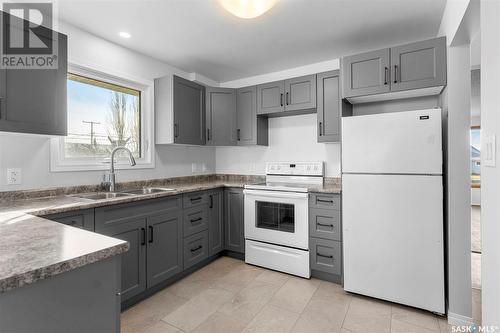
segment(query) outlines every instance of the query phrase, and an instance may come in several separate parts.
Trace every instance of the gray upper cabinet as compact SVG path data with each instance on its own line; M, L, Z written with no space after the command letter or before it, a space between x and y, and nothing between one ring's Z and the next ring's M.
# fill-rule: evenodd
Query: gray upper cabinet
M325 73L317 74L317 106L318 134L318 142L340 142L341 130L341 110L342 104L340 94L340 75L338 70Z
M208 214L209 228L208 226L209 236L208 242L209 246L209 256L212 256L220 252L224 249L224 220L223 216L224 212L224 208L223 204L224 200L223 194L223 190L219 189L220 190L211 191L208 193L209 201L209 209Z
M257 114L260 115L282 112L286 109L284 107L285 81L278 81L259 85L257 87Z
M194 82L175 76L173 77L173 91L174 135L174 143L197 145L205 145L205 133L206 129L205 122L205 87Z
M55 33L58 39L58 69L0 69L0 131L63 136L67 135L67 35Z
M268 145L268 121L266 117L261 116L257 116L257 97L256 99L257 89L254 85L250 87L247 87L238 89L236 93L236 100L237 104L236 109L237 131L237 145L245 146L246 145Z
M408 44L391 48L391 64L392 66L391 91L398 91L438 86L442 86L446 84L446 40L444 36L439 38Z
M225 225L225 249L240 253L245 253L244 228L244 198L242 189L232 188L224 190L225 200L225 217L224 221Z
M154 216L147 218L147 287L149 288L173 276L178 273L182 272L183 268L183 261L182 254L183 250L182 239L182 212L178 211L171 213L162 215Z
M236 92L234 89L220 88L214 88L210 87L206 89L206 127L207 125L206 141L207 145L218 146L227 146L236 145L237 138L236 123Z
M309 75L285 80L285 111L296 111L301 110L312 109L316 108L316 75Z
M342 59L343 91L343 97L346 98L350 97L383 93L390 91L390 79L389 75L390 67L390 48L344 57Z

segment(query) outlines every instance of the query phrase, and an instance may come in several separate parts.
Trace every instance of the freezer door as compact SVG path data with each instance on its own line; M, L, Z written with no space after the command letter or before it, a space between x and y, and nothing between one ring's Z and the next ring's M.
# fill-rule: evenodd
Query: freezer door
M440 108L427 110L400 112L362 116L346 117L342 118L342 173L375 173L398 174L442 174L442 157L441 112Z
M343 190L342 196L344 263L344 289L348 291L428 310L444 314L444 265L442 176L376 175L344 175L342 180Z

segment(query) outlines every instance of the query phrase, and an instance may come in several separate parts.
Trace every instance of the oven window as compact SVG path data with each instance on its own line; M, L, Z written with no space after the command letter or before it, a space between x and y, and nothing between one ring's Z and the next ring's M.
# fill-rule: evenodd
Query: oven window
M280 231L293 233L295 225L294 210L294 204L288 204L269 202L257 201L255 202L256 208L256 227L259 228L270 229Z

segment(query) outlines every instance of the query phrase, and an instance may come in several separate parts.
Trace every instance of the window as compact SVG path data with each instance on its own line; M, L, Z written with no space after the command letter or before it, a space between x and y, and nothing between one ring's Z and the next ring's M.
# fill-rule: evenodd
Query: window
M70 66L67 82L68 128L68 135L63 138L53 139L51 145L51 171L86 170L99 170L109 168L107 164L111 151L118 146L125 146L131 150L139 167L154 167L153 158L149 145L152 140L152 82L143 82L110 75L76 66ZM117 168L129 168L127 164L120 165L120 157L125 155L117 155Z
M471 146L470 159L471 163L470 167L471 171L471 183L472 187L479 187L480 185L481 172L480 157L480 127L471 127L470 139L471 141Z

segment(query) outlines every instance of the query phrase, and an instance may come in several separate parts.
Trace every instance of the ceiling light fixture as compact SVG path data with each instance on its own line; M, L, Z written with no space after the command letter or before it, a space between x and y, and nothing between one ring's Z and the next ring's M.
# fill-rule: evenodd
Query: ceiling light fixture
M272 8L279 0L218 0L222 7L234 15L241 18L248 19L254 18L259 16L263 14Z
M119 32L119 36L123 38L126 38L127 39L131 37L131 34L127 32L121 31L123 32Z

